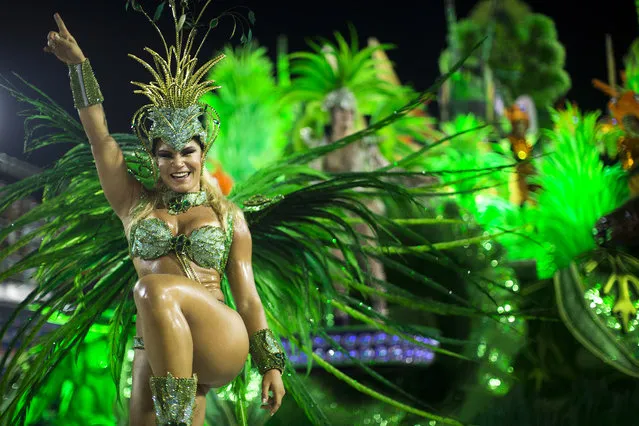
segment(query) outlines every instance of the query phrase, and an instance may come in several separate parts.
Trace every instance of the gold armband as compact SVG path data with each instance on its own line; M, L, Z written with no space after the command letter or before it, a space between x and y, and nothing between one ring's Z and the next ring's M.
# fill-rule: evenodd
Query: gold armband
M256 332L250 337L249 346L249 350L253 361L257 366L261 375L272 369L276 369L283 373L285 365L286 356L281 346L278 342L270 329L263 329Z
M69 64L69 74L72 93L75 107L78 109L86 108L92 105L103 103L104 99L88 59L85 59L81 64Z

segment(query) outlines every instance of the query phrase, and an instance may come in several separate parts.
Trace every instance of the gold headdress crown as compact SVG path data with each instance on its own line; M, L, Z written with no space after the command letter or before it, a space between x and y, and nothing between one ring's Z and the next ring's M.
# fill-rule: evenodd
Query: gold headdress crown
M155 22L162 12L165 1L156 10L153 20L136 1L129 1L133 8L144 14L159 34L165 48L165 57L148 47L143 48L152 56L153 65L130 53L129 56L144 66L151 73L153 80L149 83L131 82L140 88L133 92L145 95L151 102L138 110L133 117L132 126L146 151L152 156L153 142L160 139L180 151L193 137L197 137L202 145L205 156L215 140L219 127L219 119L216 110L198 100L206 93L219 88L213 80L203 80L210 69L225 56L222 54L197 67L197 56L211 29L217 25L217 17L211 22L195 53L192 52L195 42L196 29L206 9L212 0L207 0L195 19L189 16L189 1L180 1L180 12L175 0L168 0L175 29L175 44L170 46Z

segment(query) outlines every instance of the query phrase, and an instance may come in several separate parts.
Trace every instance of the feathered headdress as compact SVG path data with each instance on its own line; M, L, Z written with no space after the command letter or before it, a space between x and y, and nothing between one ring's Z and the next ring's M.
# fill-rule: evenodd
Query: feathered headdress
M380 97L387 97L393 93L393 87L386 81L380 79L376 60L374 55L377 51L390 49L391 45L379 43L360 49L357 34L354 28L350 25L350 44L338 31L334 34L335 42L322 38L316 42L308 41L312 52L300 52L291 54L291 69L294 79L289 95L292 101L313 102L319 102L325 111L337 106L347 109L365 109L359 113L370 113L371 106L379 104Z
M143 49L151 55L153 60L152 64L132 54L128 55L141 64L151 73L153 79L150 83L132 82L138 89L133 92L144 95L152 102L138 109L132 118L132 126L148 156L153 157L153 145L156 140L160 139L176 150L181 150L192 138L197 138L203 147L203 159L217 137L220 124L219 117L215 109L200 101L203 95L220 87L213 81L205 78L214 65L225 57L222 53L198 67L197 57L211 29L216 27L221 16L226 15L237 17L234 12L227 12L209 21L204 37L200 41L197 49L193 52L196 41L196 34L204 13L212 0L206 1L200 11L196 12L190 8L189 2L181 0L179 8L175 0L168 0L158 5L153 19L135 0L129 2L133 9L143 13L158 33L164 46L164 56L148 47ZM170 46L155 21L161 16L164 6L167 2L171 11L175 33L175 44ZM151 160L151 168L156 169L155 162Z

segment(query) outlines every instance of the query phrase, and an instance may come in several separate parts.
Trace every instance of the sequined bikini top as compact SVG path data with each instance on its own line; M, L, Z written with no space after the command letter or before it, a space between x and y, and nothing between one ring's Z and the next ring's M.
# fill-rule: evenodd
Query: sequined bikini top
M188 261L192 261L201 267L214 269L222 275L225 269L232 240L233 232L233 226L232 215L229 215L226 234L220 226L205 225L192 231L189 235L181 234L174 236L167 223L158 218L150 218L139 221L132 229L130 235L130 252L132 257L138 257L144 260L153 260L174 252L188 277L194 279L194 274Z

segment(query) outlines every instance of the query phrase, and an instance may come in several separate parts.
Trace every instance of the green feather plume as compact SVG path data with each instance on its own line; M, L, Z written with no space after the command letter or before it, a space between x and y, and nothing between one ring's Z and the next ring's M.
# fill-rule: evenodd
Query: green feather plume
M210 151L209 161L213 170L218 162L236 183L246 179L257 170L280 157L287 142L287 133L292 123L292 112L290 107L282 101L282 92L273 75L274 66L266 54L266 49L252 44L236 48L228 47L224 49L225 59L209 72L208 79L223 82L223 86L214 93L210 93L204 96L203 101L215 108L223 120L216 146Z
M391 45L384 44L360 49L357 33L351 25L350 30L350 44L340 32L334 32L335 42L322 38L315 41L307 41L312 52L296 52L291 54L291 72L293 79L288 96L291 100L305 102L323 102L328 93L341 88L348 88L358 101L358 108L360 112L367 113L374 110L380 94L392 94L392 86L385 81L380 80L373 55L375 51L388 49Z
M537 161L538 176L535 180L542 188L537 198L538 208L536 219L539 241L543 242L550 251L555 264L545 271L540 271L541 277L549 277L557 270L568 266L575 257L595 248L592 230L596 221L624 203L629 197L627 175L618 164L613 166L604 166L597 151L597 141L603 137L597 122L599 113L583 113L576 107L570 105L563 111L552 110L554 129L545 131L545 135L551 141L549 153Z

